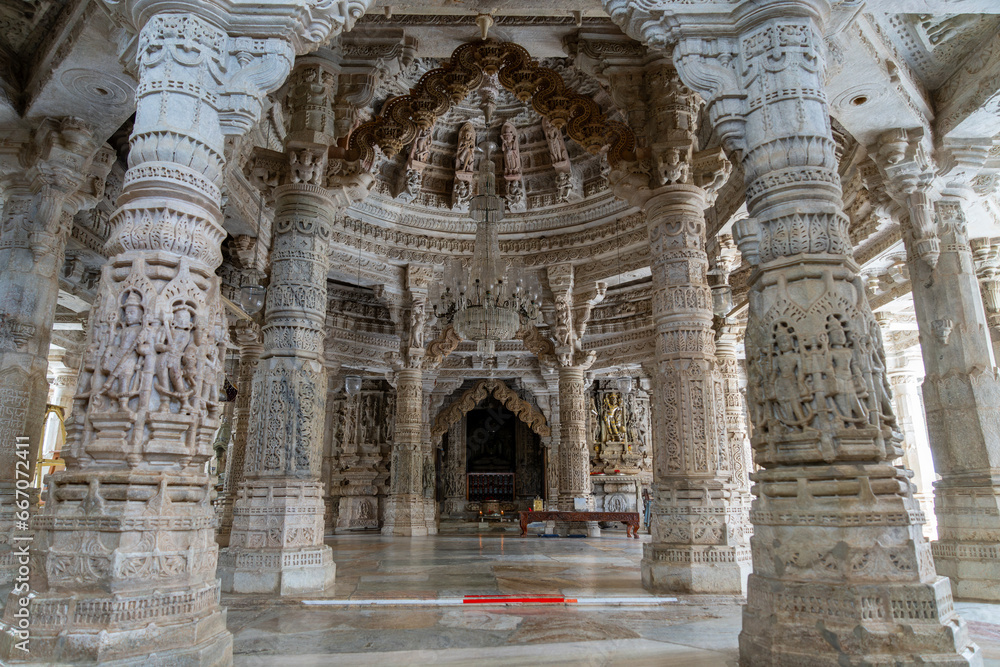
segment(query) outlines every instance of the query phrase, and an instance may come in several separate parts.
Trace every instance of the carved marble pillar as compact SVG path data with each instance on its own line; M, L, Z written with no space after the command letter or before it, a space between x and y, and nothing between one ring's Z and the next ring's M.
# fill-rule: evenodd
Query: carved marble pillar
M735 477L741 463L734 459L726 428L725 384L716 362L712 315L712 296L707 280L704 222L704 190L692 184L678 183L661 187L646 205L653 256L653 315L657 333L657 364L652 405L654 449L654 501L651 522L652 541L644 547L642 566L644 588L657 591L745 593L745 579L750 570L750 551L746 533L748 505L745 484ZM735 450L742 461L742 443Z
M219 547L228 547L233 523L233 508L237 495L244 484L246 451L253 402L252 397L253 381L263 349L261 342L259 326L249 320L240 320L236 326L236 337L239 348L239 361L237 385L238 392L234 408L232 445L227 460L222 513L216 537Z
M211 479L205 470L221 408L218 394L226 343L226 325L215 268L221 263L222 220L220 187L224 174L225 134L239 134L257 122L264 95L284 81L297 50L305 50L305 39L323 40L355 19L339 13L359 10L358 2L316 7L299 0L277 1L268 17L259 16L259 6L240 2L177 3L157 0L129 0L113 4L118 20L137 31L134 44L123 44L123 53L133 54L139 82L128 170L106 247L109 254L94 304L65 457L68 469L50 477L50 495L41 516L35 517L30 606L30 660L45 662L136 662L154 655L165 664L230 664L232 642L220 603ZM20 598L13 594L5 608L2 658L23 657L15 647ZM252 27L253 39L239 34Z
M396 373L396 405L395 434L391 452L389 497L386 502L385 519L382 530L382 535L415 536L427 536L427 528L424 511L423 479L422 422L423 393L422 370L418 368L401 368Z
M467 487L466 417L464 416L449 427L447 435L447 445L445 455L445 489L446 497L443 513L452 517L463 517L467 501Z
M593 510L594 503L590 480L589 452L586 437L586 417L587 413L585 381L585 366L558 366L559 384L560 441L559 454L559 497L558 502L560 510L573 510L576 498L585 498L587 510Z
M558 471L558 509L573 510L577 499L585 499L586 510L594 510L594 501L590 479L590 458L587 440L587 407L585 373L595 361L596 353L583 351L582 341L592 308L605 297L606 283L579 286L575 285L573 267L569 264L558 264L547 268L548 283L554 299L554 311L551 322L554 333L553 357L558 375L559 418ZM584 526L559 522L555 529L561 534L585 528L588 535L596 536L601 533L595 522L589 522ZM549 362L539 354L540 361Z
M965 226L964 202L961 197L945 196L934 207L941 244L937 265L932 268L914 256L908 243L908 260L925 370L922 392L935 470L941 478L934 486L939 540L932 545L937 572L950 578L955 598L1000 600L1000 450L1000 380L992 362L992 346Z
M283 160L277 160L282 184L274 189L275 211L271 257L272 264L263 325L263 350L253 384L253 403L244 479L234 506L230 546L220 555L219 570L224 590L243 593L275 593L287 595L324 590L333 583L335 572L331 549L324 544L324 485L320 478L328 382L323 349L327 309L327 280L333 219L344 207L343 192L338 192L336 179L327 177L328 149L333 140L332 102L337 79L326 61L301 58L290 78L286 106L290 121Z
M1000 376L994 366L993 350L974 260L966 232L966 214L976 194L970 187L986 163L986 150L948 148L940 152L947 167L939 170L928 161L930 142L922 130L890 130L879 137L873 153L884 175L886 190L898 206L891 212L900 219L925 369L922 391L935 471L941 478L934 486L939 540L932 544L937 572L949 577L956 598L1000 600L1000 453L995 445L1000 439ZM933 252L926 252L928 240L933 241Z
M37 502L37 490L33 488L37 461L42 438L49 387L46 378L50 343L58 293L58 281L74 213L93 206L103 194L104 183L115 154L107 145L99 149L86 126L79 119L45 120L21 151L20 162L0 185L5 197L0 225L0 472L0 583L10 582L17 567L8 539L15 523L18 451L23 452L26 478L31 481L31 504ZM15 445L18 436L27 436L29 449L19 451ZM0 165L1 176L6 165Z
M603 0L609 15L631 35L659 48L676 39L672 56L683 81L705 98L707 114L730 154L742 157L750 218L736 223L734 234L744 259L752 264L746 344L748 363L748 403L754 430L751 444L760 470L754 473L751 546L754 568L748 579L740 644L741 665L836 665L845 662L892 663L904 654L908 660L957 665L981 660L953 606L947 579L936 575L929 548L920 531L921 514L904 471L891 463L902 454L883 369L881 342L851 251L824 88L823 25L831 6L819 0L795 0L779 3L706 3L671 17L670 27L650 9L664 4Z

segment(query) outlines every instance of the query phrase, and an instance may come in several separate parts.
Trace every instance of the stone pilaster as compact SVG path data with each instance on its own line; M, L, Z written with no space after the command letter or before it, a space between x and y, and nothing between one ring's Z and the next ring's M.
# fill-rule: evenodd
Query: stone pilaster
M432 421L431 406L434 387L436 382L437 372L432 369L425 369L422 378L422 406L421 453L422 459L421 480L424 508L424 519L428 535L436 535L438 531L438 509L436 497L437 476L436 463L436 447L431 435L431 425Z
M353 3L315 7L295 0L273 3L271 18L248 19L260 6L240 2L183 4L153 0L130 0L113 5L119 19L137 33L122 52L132 54L139 83L128 170L106 247L110 257L103 270L93 308L65 456L67 469L50 477L50 494L42 515L34 518L30 611L30 660L44 662L133 662L153 656L166 663L215 665L231 663L231 640L220 603L211 479L205 471L221 409L218 393L226 344L226 325L215 268L221 263L222 219L220 208L226 134L239 134L257 122L265 94L284 81L297 50L304 50L308 39L326 39L334 28L348 27L355 17L338 14L359 8ZM19 659L16 614L24 592L7 600L1 657Z
M220 547L228 547L233 523L233 508L236 497L243 485L245 478L245 461L252 406L252 396L253 380L263 349L261 342L259 327L252 321L242 320L236 324L236 337L239 348L239 361L237 385L238 392L234 408L232 445L227 461L220 522L216 537Z
M981 660L952 606L948 580L935 574L929 546L920 533L921 514L904 471L891 464L901 453L888 389L875 371L882 355L881 342L851 251L824 88L823 25L831 8L826 2L803 0L779 3L703 3L689 13L672 15L669 27L654 10L672 3L604 0L605 10L627 33L657 48L674 42L673 59L683 81L705 98L707 114L730 154L742 157L750 218L737 223L733 233L744 259L752 264L746 340L749 409L754 428L752 446L759 469L754 475L751 546L754 568L748 579L740 646L741 664L836 665L844 661L891 662L901 656L955 666Z

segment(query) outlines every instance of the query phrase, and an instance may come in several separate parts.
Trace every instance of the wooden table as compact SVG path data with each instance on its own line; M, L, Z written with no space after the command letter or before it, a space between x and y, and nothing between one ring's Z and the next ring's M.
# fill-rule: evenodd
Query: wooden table
M519 518L522 537L526 535L528 523L552 520L570 522L579 522L618 521L626 524L626 536L638 539L638 532L640 520L640 515L636 512L599 512L577 511L520 511Z

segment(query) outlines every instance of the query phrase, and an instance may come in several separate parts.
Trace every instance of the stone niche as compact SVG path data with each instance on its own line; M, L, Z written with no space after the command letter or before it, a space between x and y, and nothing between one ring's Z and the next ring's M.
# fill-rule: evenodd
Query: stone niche
M324 468L327 485L327 531L342 532L381 528L389 476L388 465L394 432L395 410L395 392L385 381L364 379L360 393L355 396L348 396L341 386L331 394L329 404L327 449Z
M588 439L591 461L591 479L596 511L642 511L642 488L650 488L652 481L651 445L649 440L650 412L648 391L641 385L629 393L622 393L616 388L614 380L595 380L589 396Z

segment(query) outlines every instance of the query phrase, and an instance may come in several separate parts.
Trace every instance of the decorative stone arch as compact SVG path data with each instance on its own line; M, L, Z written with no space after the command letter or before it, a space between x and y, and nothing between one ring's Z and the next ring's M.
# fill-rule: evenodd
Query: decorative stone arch
M437 119L481 85L486 76L497 74L500 84L523 102L531 100L533 109L558 128L566 127L568 135L593 155L607 147L607 160L613 167L622 161L635 159L636 139L631 129L623 122L608 119L595 101L568 88L557 71L540 66L521 45L488 38L460 45L443 66L426 72L408 94L388 99L376 118L361 125L350 135L347 153L348 160L360 159L363 165L372 163L376 144L389 159L415 139L420 131L429 130Z
M548 437L552 432L543 414L529 403L521 398L501 380L488 379L480 381L438 414L432 427L432 437L442 436L450 427L478 405L484 399L491 394L534 432L541 437Z

